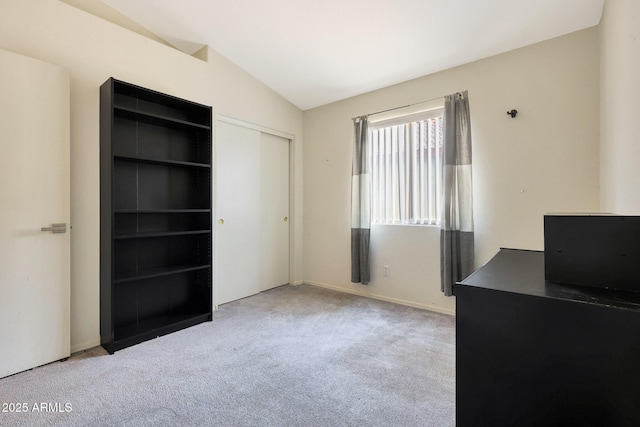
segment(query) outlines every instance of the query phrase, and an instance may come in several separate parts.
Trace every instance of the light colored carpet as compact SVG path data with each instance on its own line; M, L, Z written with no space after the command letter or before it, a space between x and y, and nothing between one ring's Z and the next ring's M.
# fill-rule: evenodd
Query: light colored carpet
M455 426L455 322L454 317L304 285L280 287L249 298L223 305L215 312L213 321L125 349L109 356L101 347L78 353L65 362L58 362L0 380L0 402L5 410L9 404L26 404L27 413L0 412L0 426L41 425L92 426ZM34 411L34 404L41 408L44 402L47 411Z

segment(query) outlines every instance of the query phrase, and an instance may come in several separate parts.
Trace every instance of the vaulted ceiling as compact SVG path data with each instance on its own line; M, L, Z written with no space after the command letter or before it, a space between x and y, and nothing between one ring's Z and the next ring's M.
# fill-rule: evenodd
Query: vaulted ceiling
M190 54L207 45L304 110L467 63L597 25L600 20L605 0L228 0L101 0L105 3L175 47Z

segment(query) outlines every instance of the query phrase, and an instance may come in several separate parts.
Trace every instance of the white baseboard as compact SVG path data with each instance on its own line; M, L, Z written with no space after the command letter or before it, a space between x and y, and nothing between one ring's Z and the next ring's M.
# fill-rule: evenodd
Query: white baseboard
M351 294L375 299L398 304L422 309L436 312L453 316L455 316L455 311L431 305L417 303L410 301L385 296L371 293L363 292L338 286L312 281L304 281L305 284Z
M100 345L100 340L98 337L98 339L86 341L85 342L72 344L70 351L71 351L71 354L91 348L95 347Z
M297 286L301 285L305 283L303 280L298 280L300 281L295 281L293 282L293 286Z

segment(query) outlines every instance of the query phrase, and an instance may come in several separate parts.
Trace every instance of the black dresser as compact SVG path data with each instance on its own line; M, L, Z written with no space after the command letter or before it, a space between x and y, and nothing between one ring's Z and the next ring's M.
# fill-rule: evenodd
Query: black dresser
M557 284L545 281L544 252L507 249L502 249L493 259L454 288L457 301L456 409L458 426L640 426L640 293Z

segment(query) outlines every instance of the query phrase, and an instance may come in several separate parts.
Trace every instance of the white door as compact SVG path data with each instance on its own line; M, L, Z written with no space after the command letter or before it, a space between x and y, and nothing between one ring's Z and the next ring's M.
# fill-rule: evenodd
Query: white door
M289 178L290 174L289 155L289 140L271 134L261 133L261 140L261 268L260 287L261 291L289 283Z
M216 206L215 261L214 266L215 276L214 289L216 305L242 298L260 292L255 286L260 277L260 253L254 249L255 243L260 237L259 207L260 195L260 186L255 184L260 182L260 134L252 130L218 121L216 128Z
M216 305L246 297L289 282L289 140L264 133L258 130L218 120L216 128L216 198L215 273L214 292Z
M41 231L41 227L49 227L53 224L64 224L68 229L70 217L69 77L66 71L56 66L8 52L0 50L0 318L0 378L70 356L70 232Z

